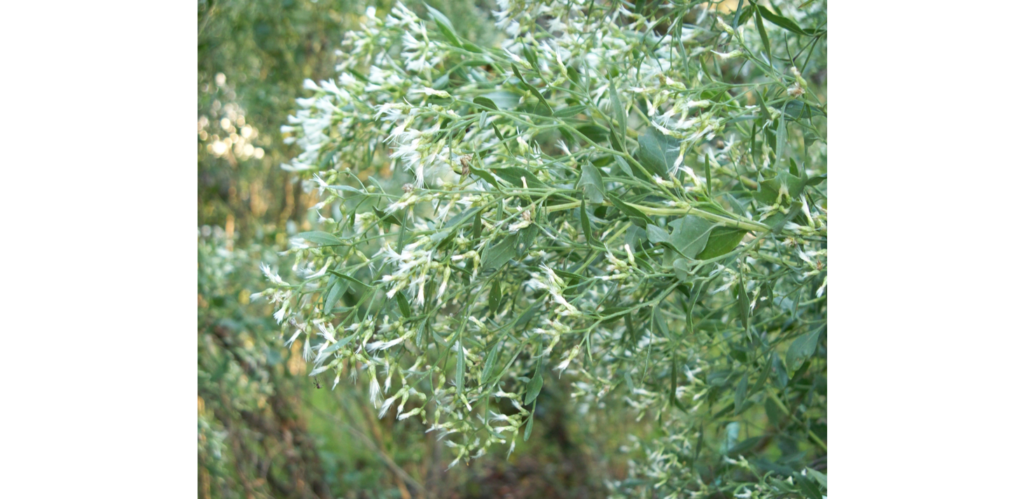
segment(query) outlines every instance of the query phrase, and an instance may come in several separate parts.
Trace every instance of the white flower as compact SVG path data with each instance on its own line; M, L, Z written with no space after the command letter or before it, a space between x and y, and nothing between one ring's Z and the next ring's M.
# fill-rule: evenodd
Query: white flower
M371 369L370 373L371 375L371 380L369 388L369 394L371 401L375 407L381 407L381 394L380 387L379 383L376 378L375 372Z
M741 50L737 50L727 53L720 53L715 51L711 51L722 58L720 59L726 60L741 56L744 54Z
M281 286L287 286L287 283L283 281L279 275L275 272L270 269L271 268L264 263L260 263L260 268L263 273L273 284Z
M330 262L326 263L321 269L316 272L306 276L306 279L315 279L321 277L325 275L328 267L330 266Z
M410 93L420 94L424 94L430 96L434 96L444 98L449 98L451 97L449 93L445 91L441 90L437 90L427 87L414 90Z
M278 324L282 323L287 313L287 302L280 309L276 311L273 315Z
M401 414L396 418L400 421L412 416L414 416L422 412L423 408L416 408L412 410Z
M288 347L293 343L303 331L300 329L293 334L289 340L285 342L285 346Z
M405 339L403 336L386 342L382 341L378 341L370 343L366 346L366 350L371 353L376 351L385 350L402 343Z

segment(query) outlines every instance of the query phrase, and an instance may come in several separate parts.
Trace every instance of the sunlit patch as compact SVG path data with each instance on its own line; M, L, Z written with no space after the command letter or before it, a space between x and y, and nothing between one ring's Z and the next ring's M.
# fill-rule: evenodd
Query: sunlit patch
M302 349L303 347L302 342L296 342L292 344L290 351L291 355L290 355L287 362L287 368L289 373L293 376L297 376L304 373L306 370L306 363L302 357Z
M214 154L214 156L223 156L227 151L227 144L218 140L210 144L210 152Z

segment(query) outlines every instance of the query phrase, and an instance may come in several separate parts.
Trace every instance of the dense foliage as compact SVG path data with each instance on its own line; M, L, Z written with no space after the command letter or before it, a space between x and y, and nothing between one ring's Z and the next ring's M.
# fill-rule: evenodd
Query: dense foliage
M273 287L254 295L273 303L288 346L299 343L314 376L333 388L347 379L361 379L379 416L418 420L451 448L451 466L497 451L510 453L531 435L539 395L554 384L568 383L575 413L598 428L607 413L627 412L642 424L637 436L621 449L631 460L626 476L605 483L615 494L666 497L819 497L825 488L826 414L827 226L825 100L826 4L746 6L728 15L705 4L576 1L501 2L495 16L504 36L491 43L471 42L438 10L423 19L398 2L386 16L371 8L341 44L337 77L304 84L311 94L282 128L303 151L282 168L302 175L307 192L316 191L318 228L291 241L292 276L283 279L270 265L262 269Z

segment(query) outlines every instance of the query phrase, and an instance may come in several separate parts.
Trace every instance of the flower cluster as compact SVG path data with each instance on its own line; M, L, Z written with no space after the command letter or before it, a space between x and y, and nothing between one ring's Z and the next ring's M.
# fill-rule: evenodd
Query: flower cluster
M339 53L338 78L305 84L312 94L282 129L303 151L282 168L296 172L318 193L321 230L304 233L290 251L300 283L288 283L264 267L271 288L259 294L273 300L288 343L302 340L314 375L329 371L365 381L380 416L419 420L453 449L454 465L500 446L512 452L517 438L528 438L545 385L566 382L582 415L600 419L593 407L634 412L637 421L657 421L669 436L623 447L633 460L630 476L670 497L713 495L720 488L703 478L695 461L720 465L743 497L772 497L815 484L797 469L823 450L827 244L827 217L824 86L802 75L825 70L824 5L812 1L796 22L756 3L733 13L695 3L654 4L573 0L500 0L494 18L504 38L486 47L465 39L443 14L429 8L423 18L399 2L385 17L368 8L360 29L347 33ZM767 461L765 450L776 433L783 460ZM634 484L614 482L611 490L625 494Z

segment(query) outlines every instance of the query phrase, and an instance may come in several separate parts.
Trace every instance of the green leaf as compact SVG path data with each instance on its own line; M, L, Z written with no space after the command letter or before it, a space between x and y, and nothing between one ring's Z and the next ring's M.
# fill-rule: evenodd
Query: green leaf
M503 90L497 91L485 94L482 97L486 98L496 105L499 109L504 110L515 108L519 103L521 97L517 94Z
M388 214L384 211L374 207L373 210L379 221L379 222L386 230L390 228L392 224L397 225L401 225L402 222L399 220L397 212Z
M614 116L619 125L619 136L624 138L626 135L626 115L625 113L613 80L609 79L609 91L611 98Z
M576 130L593 142L598 144L604 142L607 138L609 130L597 124L592 123L588 123L576 127Z
M762 17L759 10L756 5L750 5L755 14L755 22L763 45L770 62L771 60L771 48L768 36L763 24ZM757 94L756 90L754 94Z
M737 289L737 307L738 315L745 331L748 329L748 317L750 309L750 305L749 298L746 292L745 285L741 273Z
M297 234L297 236L308 241L321 245L340 245L344 242L332 234L320 231L312 231L310 232L304 232Z
M775 204L778 200L778 196L784 182L791 199L798 198L802 192L804 184L801 182L800 178L787 172L780 172L773 178L760 182L759 186L759 190L753 193L753 198L762 204L771 205Z
M804 361L809 358L815 353L819 337L821 332L825 327L824 325L813 331L800 336L792 342L787 352L786 359L786 363L789 369L794 370L800 366Z
M326 349L319 353L319 355L326 355L334 352L338 350L348 344L352 339L356 337L356 334L353 334L336 342L328 347Z
M473 102L477 104L492 110L499 110L495 102L488 98L483 96L478 96L473 99Z
M530 415L527 422L524 432L524 442L529 440L530 434L531 436L534 420L534 411L531 411Z
M713 229L708 238L707 243L703 251L697 255L697 259L705 260L717 257L728 253L737 247L747 232L745 230L719 226Z
M771 371L771 357L767 356L763 365L761 374L755 384L753 390L749 393L753 394L757 394L763 387L768 378L768 376Z
M494 177L489 171L470 166L470 170L471 172L490 184L495 187L500 187L497 181Z
M568 118L576 116L586 110L588 107L584 105L577 105L564 108L562 108L554 111L553 116L563 118Z
M817 481L823 487L827 490L828 488L828 474L823 474L819 471L815 469L807 468L807 474Z
M671 336L670 331L666 322L661 312L660 311L660 307L658 307L653 310L652 315L652 320L654 324L656 329L660 332L661 336L667 338Z
M773 13L765 7L754 4L751 6L757 9L757 14L761 15L770 22L780 27L797 34L806 36L810 36L818 32L813 33L805 31L795 22L783 16Z
M482 232L482 220L481 213L477 212L474 218L472 229L472 234L474 239L479 238Z
M672 265L674 273L677 279L684 282L689 280L689 265L687 261L682 258L678 258L673 261Z
M761 437L752 437L736 444L730 448L727 452L728 455L734 457L746 453L755 447L761 439Z
M648 223L654 223L647 215L635 208L626 204L616 196L610 193L606 193L606 197L621 211L629 217L634 224L642 228L646 228Z
M528 325L530 321L536 314L540 309L543 302L541 301L537 301L521 314L519 318L518 317L513 327L524 327Z
M646 229L649 241L653 243L670 243L670 237L667 231L658 226L654 224L649 224Z
M457 394L461 394L463 390L464 384L465 356L465 350L461 342L458 344L457 363L455 377L456 386L457 390Z
M514 187L519 188L523 188L523 183L522 179L525 178L527 186L532 189L547 189L549 187L541 181L532 173L528 170L518 167L507 167L489 170L491 173L506 181Z
M325 314L329 314L332 309L339 298L344 293L348 286L348 282L338 279L336 279L333 285L330 289L325 300L323 310Z
M667 171L674 166L679 154L680 144L678 140L665 135L653 127L648 127L644 135L639 138L639 146L637 154L637 160L651 175L657 174L662 177L667 177Z
M514 64L512 64L513 71L518 79L522 82L533 95L539 99L539 100L545 107L548 110L549 114L553 114L553 110L538 89L529 83L524 79L519 71L518 67Z
M771 116L769 111L760 92L755 91L753 92L761 110L762 118L766 121L770 120Z
M712 222L693 215L688 215L684 217L673 221L667 225L673 227L673 231L670 240L673 247L681 254L692 259L697 257L705 248L709 238L715 226Z
M490 383L491 374L498 354L499 347L501 346L501 342L497 342L492 348L486 356L483 369L481 375L481 384L486 384Z
M592 231L591 223L587 211L586 212L585 200L581 199L581 203L579 208L582 228L586 237L587 241L592 244L595 242Z
M532 224L524 230L517 232L518 238L515 245L516 253L517 257L523 257L533 246L533 242L535 239L537 234L540 230L538 224Z
M820 472L811 468L806 468L807 474L811 477L815 479L821 486L827 489L827 475Z
M535 71L540 71L538 60L536 55L530 47L523 45L523 53L527 60Z
M500 282L496 279L492 285L488 298L488 302L489 310L493 313L497 314L501 299L502 298Z
M428 5L424 4L430 17L434 20L439 30L446 39L454 45L461 48L462 45L449 19L440 12Z
M705 157L704 167L705 179L705 188L708 196L712 196L711 187L711 172L709 160L710 160L710 155L706 154Z
M776 169L778 170L785 153L786 141L786 114L782 112L779 116L776 132L776 142L775 149Z
M734 415L738 415L740 414L746 400L748 384L748 378L745 374L738 383L735 392Z
M773 353L772 358L773 374L775 375L773 381L778 389L781 390L785 389L788 385L790 380L788 373L781 359L777 354Z
M632 169L622 156L614 155L614 161L621 171L630 177L635 179Z
M528 404L534 401L540 392L543 384L543 379L542 370L539 364L533 377L528 384L524 400L524 404Z
M604 196L605 188L603 178L599 169L590 164L584 164L581 170L580 185L591 202L595 204L602 204L604 201Z
M819 184L827 179L827 174L817 175L819 176L810 177L805 183L806 186L814 186Z
M506 236L498 243L485 249L482 258L481 271L485 272L493 269L497 269L505 265L515 254L515 235Z
M353 277L342 273L331 270L329 272L345 280L354 287L353 291L358 295L362 295L375 290L376 288L368 285Z
M821 491L819 490L817 485L806 476L801 476L797 475L797 483L800 487L800 491L804 493L804 496L808 499L822 499Z
M610 139L613 149L620 152L625 153L626 151L625 147L622 142L619 138L619 134L615 130L613 126L612 128L610 123Z
M412 313L410 305L405 297L403 293L399 292L400 293L396 293L397 300L400 311L404 318L408 318L412 316Z
M567 68L567 73L569 77L570 81L578 87L580 87L580 81L579 72L572 65Z
M740 23L743 15L747 14L746 9L743 9L743 0L739 0L737 4L735 13L732 20L731 27L735 30Z

